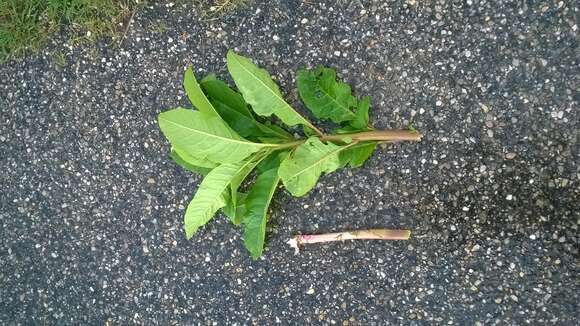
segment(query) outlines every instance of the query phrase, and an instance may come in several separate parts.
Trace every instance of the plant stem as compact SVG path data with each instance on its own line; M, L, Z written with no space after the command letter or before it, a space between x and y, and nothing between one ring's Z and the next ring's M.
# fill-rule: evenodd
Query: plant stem
M411 234L410 230L375 229L371 229L367 230L363 230L342 232L313 235L298 235L286 242L295 249L297 254L299 251L299 246L304 244L321 243L348 240L366 239L389 240L408 240Z
M318 136L321 140L326 141L344 142L346 138L350 138L354 143L366 141L392 142L403 141L420 141L423 135L415 131L405 130L383 130L381 131L371 131L347 134L323 135ZM305 139L298 140L286 143L271 145L277 150L299 146L307 140Z
M420 141L423 136L419 133L414 131L404 130L381 130L379 131L370 131L348 134L344 134L328 135L321 137L320 136L321 140L332 141L342 141L344 138L349 137L353 140L364 141L387 141L391 142L400 141Z
M274 150L278 150L283 149L295 147L300 145L304 143L305 141L305 139L302 139L298 140L286 143L277 144L273 145L274 149Z

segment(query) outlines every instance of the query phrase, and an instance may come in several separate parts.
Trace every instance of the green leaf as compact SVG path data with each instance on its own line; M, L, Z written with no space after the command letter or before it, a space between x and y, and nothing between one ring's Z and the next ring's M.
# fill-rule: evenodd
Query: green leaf
M355 114L356 115L355 119L349 122L350 125L355 128L359 131L364 131L369 130L369 115L370 101L370 97L366 96L359 101L357 106L357 110Z
M201 85L203 90L209 98L214 107L229 126L237 132L242 137L257 139L263 136L275 137L287 140L294 138L290 134L278 127L274 128L270 126L261 123L256 120L249 110L248 106L241 95L233 90L225 83L215 78L215 75L208 75L202 80Z
M265 129L269 134L270 135L275 136L289 140L295 140L294 136L283 128L270 122L271 121L265 121L265 122L261 124L267 129Z
M346 125L336 129L334 129L332 133L335 134L348 134L355 133L359 131L359 129L355 128L350 125Z
M251 162L244 168L240 170L238 174L232 179L230 186L230 201L232 207L238 207L237 201L238 189L243 181L250 173L261 161L267 157L270 152L268 151L258 152L254 157L251 158ZM236 210L230 210L232 216L230 216L232 222L236 225L240 224L243 216L236 213Z
M187 207L185 215L185 226L186 236L189 240L195 232L212 218L219 209L224 207L230 199L232 184L239 184L243 179L255 166L260 159L252 158L241 162L222 164L210 171L201 183L194 197ZM237 194L237 186L234 188ZM236 207L235 202L232 206Z
M353 113L352 108L356 107L357 101L353 95L352 97L350 85L336 80L336 72L332 69L323 67L319 67L314 70L299 70L297 76L297 85L300 96L305 104L318 119L329 119L336 123L353 120L357 117Z
M219 116L218 112L215 109L206 97L197 81L190 65L187 69L184 75L184 80L183 82L186 93L191 103L201 112L205 113L210 116Z
M358 168L364 164L372 154L376 148L377 142L366 142L354 145L346 150L342 151L340 154L340 159L343 166L349 165L354 168Z
M235 209L233 202L229 199L226 205L223 209L224 214L234 223L237 219L236 217L243 217L245 215L246 207L246 200L247 194L242 192L237 192L237 199Z
M340 146L330 143L323 143L316 137L311 137L303 144L298 147L292 154L282 161L279 170L279 174L286 188L295 196L302 196L313 188L323 172L332 172L342 166L339 156L340 152L347 149L353 145Z
M269 116L275 114L281 121L290 126L301 124L309 126L313 129L317 130L312 124L298 113L284 100L278 87L272 79L267 71L259 68L255 65L249 59L239 55L230 50L227 55L227 67L238 88L246 101L258 115L265 116Z
M278 168L273 168L259 175L249 192L246 201L246 213L243 220L244 226L244 244L255 260L262 255L265 241L266 226L268 217L268 208L272 198L280 179L277 172Z
M203 78L200 84L202 89L211 102L216 101L222 103L230 109L234 110L243 115L250 118L253 118L250 110L242 95L230 88L228 84L218 79L215 74L212 73Z
M278 167L283 160L289 155L289 151L282 151L278 152L273 152L270 154L263 160L259 163L256 169L261 173L262 173L274 168L278 168Z
M201 174L203 176L207 175L217 164L204 160L200 161L196 159L188 154L176 148L172 148L170 154L170 158L176 163L183 168L192 172Z
M203 159L219 163L230 163L239 162L253 153L265 148L276 147L277 145L251 142L241 137L227 125L221 118L210 116L201 112L180 108L167 111L159 114L158 120L161 129L173 146L179 148L185 152L199 160Z

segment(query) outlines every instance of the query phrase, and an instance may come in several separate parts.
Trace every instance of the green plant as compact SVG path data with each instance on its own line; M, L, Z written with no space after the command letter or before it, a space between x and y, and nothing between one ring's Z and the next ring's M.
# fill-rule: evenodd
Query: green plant
M300 97L316 118L330 120L339 125L334 134L325 134L291 107L283 98L279 88L266 71L257 67L248 59L230 50L227 55L227 67L240 93L236 92L214 75L207 76L198 84L190 66L184 75L184 86L188 97L196 110L177 108L159 114L158 120L161 129L172 145L170 157L185 169L201 174L204 178L185 212L185 232L188 239L221 209L235 225L244 225L244 243L254 259L261 255L264 247L269 205L280 181L293 196L303 196L313 188L322 174L332 172L347 165L358 168L368 159L379 142L418 141L422 137L417 131L399 130L377 131L367 122L370 103L368 96L360 100L353 96L349 85L337 81L334 70L322 67L314 70L300 70L296 78ZM297 139L282 127L259 117L268 117L273 115L287 126L302 125L306 138ZM257 178L247 193L240 191L240 186L253 170L257 170Z
M68 26L70 31L70 39L76 42L84 40L93 41L97 38L106 35L114 38L118 36L118 26L138 3L132 0L0 0L0 63L10 58L20 56L28 50L36 51L44 44L51 34L57 31L63 26Z

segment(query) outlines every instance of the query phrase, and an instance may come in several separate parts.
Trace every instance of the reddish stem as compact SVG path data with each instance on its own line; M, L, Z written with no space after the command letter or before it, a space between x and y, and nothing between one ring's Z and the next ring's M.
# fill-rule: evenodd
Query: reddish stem
M313 235L298 235L288 241L291 246L296 249L297 254L299 250L299 246L306 244L330 242L337 241L362 239L391 240L408 240L410 236L411 232L408 230L375 229L368 229L370 230L365 230L342 232Z

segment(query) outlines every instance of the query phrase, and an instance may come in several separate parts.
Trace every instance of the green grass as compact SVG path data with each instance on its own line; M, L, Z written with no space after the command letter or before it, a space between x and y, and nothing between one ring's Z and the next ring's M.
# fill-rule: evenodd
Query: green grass
M65 26L72 32L71 40L76 42L85 40L92 41L102 36L119 37L122 29L119 25L130 13L135 6L135 0L0 0L0 62L12 58L21 56L28 51L38 51L51 35Z
M76 44L86 41L91 42L103 36L110 36L112 41L116 41L123 37L126 27L120 25L130 16L139 4L144 4L147 0L0 0L0 63L12 58L20 57L27 53L39 51L50 36L64 27L67 28L69 40ZM205 16L215 17L247 4L251 0L174 0L178 3L192 3L200 8ZM163 22L159 22L151 28L156 32L164 32L167 28ZM61 58L56 57L57 62L62 62Z

